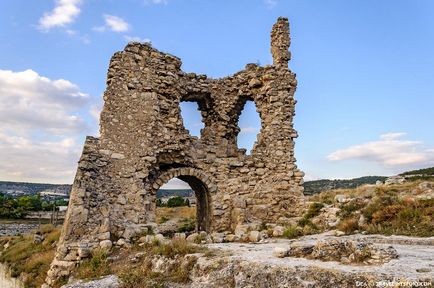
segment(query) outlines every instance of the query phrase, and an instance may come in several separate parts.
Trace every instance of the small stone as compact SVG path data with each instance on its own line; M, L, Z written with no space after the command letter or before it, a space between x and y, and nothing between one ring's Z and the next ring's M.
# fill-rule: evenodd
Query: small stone
M275 247L273 251L273 255L274 257L283 258L287 256L289 251L289 249L287 249L280 247Z
M239 240L239 237L233 234L229 234L225 236L224 241L227 242L235 242Z
M43 242L44 238L44 236L38 233L36 233L35 235L34 233L33 239L33 243L38 244Z
M249 234L249 241L252 242L259 242L261 239L261 233L258 231L250 231Z
M426 273L431 272L431 269L427 268L420 268L416 269L416 272L421 273Z
M154 238L154 239L160 243L166 243L168 240L163 236L165 235L160 234L156 234Z
M274 227L273 230L273 234L271 234L275 237L279 237L283 235L285 229L284 228L284 227L278 225Z
M125 157L123 154L119 153L113 153L111 156L112 159L124 159Z
M197 243L200 237L198 233L193 233L189 235L186 239L187 242L193 243Z
M249 84L250 89L251 88L262 86L262 82L260 80L253 78L255 79L252 79L250 80L248 86Z
M104 240L99 243L101 249L104 250L108 251L109 250L112 248L112 242L109 240Z
M334 199L336 202L341 203L345 203L349 201L349 200L345 195L339 194L335 196Z
M116 242L117 247L118 246L125 246L127 243L125 239L121 238Z
M224 240L224 234L222 233L212 233L211 236L213 243L222 243Z

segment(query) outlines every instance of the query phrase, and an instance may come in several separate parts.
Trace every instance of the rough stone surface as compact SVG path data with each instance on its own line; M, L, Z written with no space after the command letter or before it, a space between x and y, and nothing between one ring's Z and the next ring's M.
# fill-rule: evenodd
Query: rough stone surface
M175 177L187 182L195 192L197 200L197 230L211 232L233 231L239 225L246 223L277 223L280 218L296 216L299 212L303 195L303 173L297 168L294 153L294 139L298 136L293 126L296 101L293 96L297 85L295 74L288 70L290 38L288 20L280 17L271 31L271 52L273 59L273 65L262 66L247 64L245 70L221 79L211 79L206 76L183 72L180 58L159 51L149 45L132 42L125 47L124 51L115 53L110 62L107 77L107 86L104 96L104 105L100 118L100 138L87 137L71 192L69 206L55 258L48 274L47 283L52 284L54 279L70 271L59 271L55 264L68 258L72 268L81 260L76 256L78 247L84 245L90 249L97 247L100 241L121 238L140 237L146 225L155 222L156 192L165 183ZM253 101L261 118L261 128L250 155L237 147L237 137L240 131L238 124L239 117L247 101ZM183 124L179 104L184 101L197 103L204 123L200 138L191 136Z
M119 288L121 283L118 277L114 275L110 275L108 276L100 279L87 282L81 281L75 283L62 286L61 288Z
M289 249L280 247L275 247L277 248L274 248L273 252L273 256L275 257L282 258L287 256L289 251Z
M358 241L346 239L331 239L327 240L321 240L314 244L300 242L295 242L290 245L288 256L295 257L304 257L310 259L316 259L324 261L336 261L344 263L382 264L390 261L390 260L398 258L397 251L391 246L384 248L376 246L372 243L364 241Z
M110 250L112 246L112 242L109 240L104 240L99 243L101 249L106 250Z

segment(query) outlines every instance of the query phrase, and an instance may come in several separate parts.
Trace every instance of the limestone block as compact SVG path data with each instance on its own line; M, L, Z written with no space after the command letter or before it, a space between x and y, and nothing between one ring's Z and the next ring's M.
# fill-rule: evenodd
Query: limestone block
M260 241L262 237L261 238L261 233L258 231L250 231L248 235L249 241L252 242L258 242Z
M109 240L104 240L100 242L99 241L99 245L102 250L108 251L110 250L112 246L112 242Z
M277 225L273 228L273 233L271 234L275 237L279 237L283 235L285 228L283 226Z
M197 243L200 237L198 233L193 233L191 234L186 238L187 242L193 243Z
M274 257L283 258L287 256L288 256L289 249L288 248L276 247L273 250L273 255Z

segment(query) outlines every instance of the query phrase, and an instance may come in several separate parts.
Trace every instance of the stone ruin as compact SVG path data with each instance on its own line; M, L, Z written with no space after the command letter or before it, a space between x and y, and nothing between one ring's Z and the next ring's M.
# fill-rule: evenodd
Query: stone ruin
M273 64L261 67L255 64L247 64L245 69L231 76L219 79L210 79L205 75L182 72L180 58L159 51L147 44L130 42L123 51L115 53L110 62L107 77L107 88L104 94L104 106L100 117L100 138L87 137L71 192L69 206L55 258L48 273L47 282L50 286L56 278L69 275L80 260L89 256L89 252L104 243L121 239L128 241L132 237L155 226L156 192L165 183L175 177L187 182L194 191L197 199L197 230L209 232L234 231L237 226L258 223L273 223L284 224L296 214L303 192L303 172L297 169L294 153L294 139L298 136L293 127L296 101L293 96L297 85L295 74L288 69L290 39L288 19L280 17L271 30L271 49ZM253 101L261 118L261 128L250 155L237 147L238 119L247 101ZM197 102L204 124L200 138L191 136L183 124L179 105L181 101Z

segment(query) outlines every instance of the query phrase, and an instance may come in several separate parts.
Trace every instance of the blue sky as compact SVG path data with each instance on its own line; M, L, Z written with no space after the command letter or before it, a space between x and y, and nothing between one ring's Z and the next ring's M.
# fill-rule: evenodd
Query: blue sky
M306 179L331 178L347 178L368 175L392 175L406 170L434 165L434 135L432 131L434 99L434 2L429 0L364 0L311 0L307 1L259 0L224 1L184 0L49 0L41 1L16 0L0 1L0 180L71 183L73 178L85 135L97 135L99 114L109 60L113 53L122 49L130 40L149 41L158 49L176 55L183 60L183 70L220 77L232 74L244 68L246 63L271 64L269 33L278 16L288 17L291 25L291 70L297 74L298 84L295 126L299 133L296 143L298 166L307 173ZM251 147L260 125L253 105L249 105L242 114L239 146ZM194 135L200 128L198 115L194 116L194 106L183 107L186 125Z

